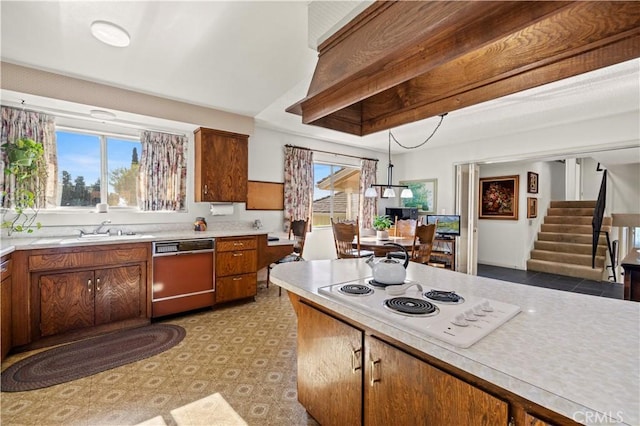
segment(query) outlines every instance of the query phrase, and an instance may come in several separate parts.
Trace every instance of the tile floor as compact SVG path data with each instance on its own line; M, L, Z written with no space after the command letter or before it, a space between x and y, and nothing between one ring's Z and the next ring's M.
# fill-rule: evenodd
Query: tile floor
M188 334L179 345L157 356L72 382L34 391L0 394L0 423L5 426L24 425L134 425L161 415L166 425L177 425L170 411L218 392L249 425L318 425L297 401L296 382L296 318L286 293L278 298L278 286L266 287L262 281L255 301L170 318L163 321L184 326ZM622 284L598 282L549 274L483 265L478 265L478 275L517 283L607 297L622 298ZM2 365L3 369L30 353L11 355Z
M277 285L266 289L263 281L255 301L171 318L164 321L182 326L187 330L187 336L179 345L159 355L69 383L27 392L1 393L0 423L5 426L22 425L134 425L160 415L167 425L177 425L170 411L218 392L249 425L318 425L297 401L296 382L296 317L286 293L279 297ZM30 353L8 356L2 365L3 369Z
M477 271L478 276L487 277L516 283L536 286L559 290L568 291L605 297L623 299L623 284L603 281L595 281L540 272L522 270L479 264Z

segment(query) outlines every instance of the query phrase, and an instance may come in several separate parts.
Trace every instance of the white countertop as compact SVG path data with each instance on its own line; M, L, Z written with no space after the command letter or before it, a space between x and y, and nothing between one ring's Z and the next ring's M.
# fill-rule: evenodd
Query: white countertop
M267 234L266 231L256 230L238 230L236 229L227 231L215 230L201 232L189 230L150 232L137 233L133 235L128 235L104 237L90 237L80 238L72 236L64 237L44 237L11 239L2 241L2 246L0 250L0 255L3 256L17 250L24 250L50 248L60 248L80 246L129 243L184 239L188 239L230 237ZM286 235L276 233L267 233L280 238L278 241L268 241L269 245L274 245L291 244L292 240L289 240Z
M426 288L451 289L463 295L482 297L518 305L522 310L518 315L469 348L462 349L434 339L419 336L395 327L392 321L372 316L364 311L318 293L320 287L371 276L371 269L360 259L296 262L276 265L271 272L271 280L281 287L430 355L576 421L585 424L614 424L640 425L640 303L599 297L511 283L410 263L407 272L407 279L419 282ZM611 418L603 423L603 414Z

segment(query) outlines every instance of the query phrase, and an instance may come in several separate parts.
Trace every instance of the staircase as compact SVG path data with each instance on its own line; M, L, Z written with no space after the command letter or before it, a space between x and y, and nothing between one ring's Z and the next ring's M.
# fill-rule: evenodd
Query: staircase
M600 234L595 261L595 269L591 269L592 261L592 228L593 212L597 201L551 201L550 205L534 246L527 264L527 270L543 272L598 281L603 280L607 251L606 238L604 234ZM612 221L611 217L604 217L601 231L610 231Z

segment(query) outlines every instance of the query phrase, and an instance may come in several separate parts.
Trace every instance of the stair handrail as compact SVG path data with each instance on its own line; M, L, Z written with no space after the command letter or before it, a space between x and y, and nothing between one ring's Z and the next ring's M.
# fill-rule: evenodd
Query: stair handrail
M606 204L607 169L603 170L603 174L598 196L593 212L592 227L592 269L595 269L595 261L600 234L603 221ZM616 281L615 272L615 263L608 231L606 234L607 243L613 274L614 281Z

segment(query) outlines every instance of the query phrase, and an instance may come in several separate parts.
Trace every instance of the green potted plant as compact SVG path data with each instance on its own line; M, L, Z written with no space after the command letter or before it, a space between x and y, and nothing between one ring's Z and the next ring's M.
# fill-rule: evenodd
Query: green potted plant
M32 227L41 228L41 223L35 222L39 209L39 200L47 175L46 168L44 164L44 150L43 145L29 138L21 138L12 143L6 142L0 146L5 154L6 163L4 168L5 180L5 189L1 192L3 209L1 227L8 230L9 237L13 232L22 232L33 233ZM13 179L13 189L8 192L7 187Z
M384 215L378 215L374 217L373 227L376 231L376 238L379 240L387 240L389 237L388 230L392 224L391 220L388 216Z

